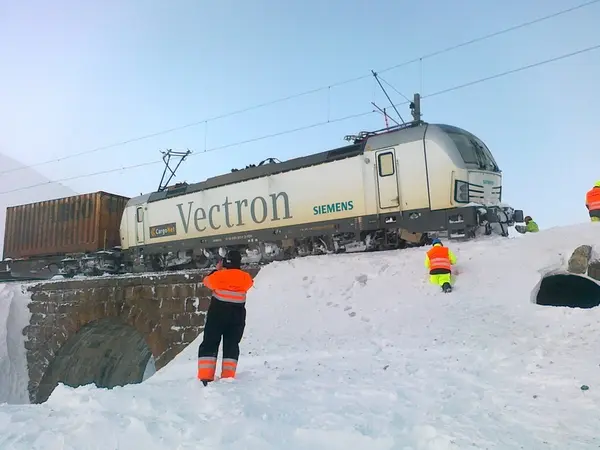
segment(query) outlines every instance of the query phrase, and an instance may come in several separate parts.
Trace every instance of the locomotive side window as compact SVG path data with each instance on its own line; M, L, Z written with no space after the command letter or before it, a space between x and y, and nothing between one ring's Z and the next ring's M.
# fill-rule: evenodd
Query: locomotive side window
M394 166L394 157L392 152L385 152L387 153L382 153L378 155L378 169L380 177L385 177L393 175L395 173Z
M141 223L143 220L143 209L142 207L138 207L136 213L136 219L138 223Z

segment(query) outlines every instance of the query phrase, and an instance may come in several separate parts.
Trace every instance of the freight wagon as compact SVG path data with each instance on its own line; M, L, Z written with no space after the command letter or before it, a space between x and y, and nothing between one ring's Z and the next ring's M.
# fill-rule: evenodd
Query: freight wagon
M87 274L97 274L106 271L113 272L118 270L118 260L113 257L120 244L119 228L124 209L129 198L100 191L98 192L9 207L6 211L4 242L4 260L9 261L13 276L25 278L34 277L46 278L58 272L62 268L68 272L73 270L73 266L81 265L80 269Z

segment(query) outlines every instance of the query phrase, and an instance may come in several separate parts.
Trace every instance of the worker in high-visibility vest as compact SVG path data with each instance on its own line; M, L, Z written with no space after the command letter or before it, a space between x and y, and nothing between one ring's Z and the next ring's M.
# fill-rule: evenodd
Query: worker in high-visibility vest
M245 328L246 310L245 305L247 292L253 285L253 279L249 273L241 269L241 253L235 250L230 250L223 261L217 265L217 270L202 279L205 286L212 290L211 302L206 316L203 339L198 351L198 365L197 378L202 381L205 386L215 378L218 352L221 340L223 338L223 354L221 378L234 378L236 373L237 365L240 352L239 345Z
M528 233L534 233L539 232L539 227L535 221L533 220L531 216L527 216L524 218L525 226L519 225L515 225L515 230L522 234Z
M586 199L586 206L589 212L590 217L592 222L600 222L600 181L597 181L594 186L591 190L587 192Z
M452 288L451 284L452 268L451 266L456 264L457 259L453 252L449 248L444 246L440 240L436 238L432 242L432 248L426 253L425 262L426 269L429 269L430 278L430 282L441 287L444 292L450 292Z

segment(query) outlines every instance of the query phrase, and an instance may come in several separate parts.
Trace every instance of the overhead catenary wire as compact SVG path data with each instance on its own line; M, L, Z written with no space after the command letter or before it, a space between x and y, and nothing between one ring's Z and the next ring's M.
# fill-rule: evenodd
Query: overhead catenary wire
M365 79L370 78L373 74L368 74L340 81L316 88L258 104L230 112L196 121L186 124L102 146L25 166L8 170L0 171L0 175L54 163L122 146L204 124L205 128L205 141L207 133L207 124L225 118L306 96ZM554 18L592 5L600 2L600 0L589 0L589 1L516 25L457 44L376 71L380 74L431 58L479 42L540 23Z
M422 96L423 99L441 95L475 85L527 70L561 60L600 49L600 44L592 46L544 60L501 72L493 75L481 78L465 83L447 88ZM333 123L340 122L377 113L376 109L329 120L319 122L304 126L286 130L215 147L206 150L202 152L193 154L188 157L192 157L209 152L221 150L267 139L323 126ZM52 184L111 173L122 171L130 170L162 163L162 159L158 160L91 173L69 177L8 190L0 192L0 195ZM408 100L395 104L396 107L408 104Z

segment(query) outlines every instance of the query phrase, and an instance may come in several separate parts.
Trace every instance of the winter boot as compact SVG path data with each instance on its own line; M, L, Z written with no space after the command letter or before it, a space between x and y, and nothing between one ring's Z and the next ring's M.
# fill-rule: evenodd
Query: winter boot
M444 293L448 293L452 291L452 285L451 287L450 283L447 282L442 285L442 289Z

